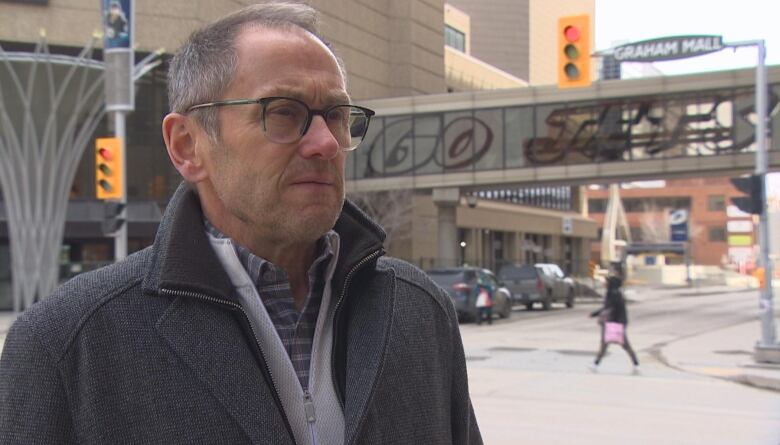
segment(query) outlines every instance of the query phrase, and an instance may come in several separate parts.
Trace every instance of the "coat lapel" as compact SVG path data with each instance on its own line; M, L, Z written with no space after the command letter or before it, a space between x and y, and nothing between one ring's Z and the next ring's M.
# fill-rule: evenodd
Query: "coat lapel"
M381 373L389 334L391 329L395 290L392 271L386 271L377 275L376 279L370 287L356 287L349 299L349 317L347 337L345 407L345 444L351 444L359 433L359 429L370 405L376 382Z
M266 383L261 371L241 329L234 317L243 315L239 313L186 298L178 298L158 321L156 327L159 333L204 386L224 407L253 443L293 443L291 439L281 442L280 438L290 438L279 410L269 408L277 405L271 390Z

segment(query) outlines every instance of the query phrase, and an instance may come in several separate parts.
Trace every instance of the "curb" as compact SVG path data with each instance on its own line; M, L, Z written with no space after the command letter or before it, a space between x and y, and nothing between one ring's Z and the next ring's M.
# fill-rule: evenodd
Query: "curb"
M780 392L780 379L748 374L738 374L731 377L727 377L726 380L730 380L739 383L758 388Z
M775 378L743 373L737 368L717 368L721 372L709 371L698 368L685 367L673 362L664 354L662 345L655 345L645 350L652 356L664 365L670 368L681 372L738 383L755 388L780 392L780 378Z

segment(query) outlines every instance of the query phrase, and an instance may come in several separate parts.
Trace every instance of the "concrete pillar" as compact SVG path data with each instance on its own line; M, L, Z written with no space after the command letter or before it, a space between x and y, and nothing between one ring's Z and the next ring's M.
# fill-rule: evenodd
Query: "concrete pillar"
M460 201L460 193L458 188L440 188L433 190L433 202L436 204L438 212L438 255L437 262L439 266L457 266L457 259L459 255L459 241L457 236L456 213L457 207Z
M574 211L578 212L581 216L588 217L589 211L588 205L587 196L586 186L571 186L571 190L572 194L571 199Z

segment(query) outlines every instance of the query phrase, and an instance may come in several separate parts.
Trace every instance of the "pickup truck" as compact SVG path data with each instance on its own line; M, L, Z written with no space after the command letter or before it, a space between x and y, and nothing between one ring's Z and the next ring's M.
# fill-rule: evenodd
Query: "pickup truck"
M549 310L553 302L564 302L567 308L572 308L574 304L574 282L564 274L558 265L547 263L538 263L534 265L525 265L509 264L502 267L498 273L498 279L512 292L514 303L519 304L524 304L528 310L533 309L534 304L539 302L544 310Z

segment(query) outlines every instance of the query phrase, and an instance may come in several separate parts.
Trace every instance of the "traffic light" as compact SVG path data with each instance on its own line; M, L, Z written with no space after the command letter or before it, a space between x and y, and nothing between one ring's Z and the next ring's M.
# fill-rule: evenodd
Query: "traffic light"
M740 197L731 197L730 199L733 204L743 212L751 214L761 214L763 211L763 175L758 175L754 174L749 176L729 178L736 189L748 195Z
M107 236L113 234L119 230L125 222L125 219L122 213L125 207L124 203L117 201L104 201L103 218L101 222L101 230L103 234Z
M591 34L590 29L591 17L587 14L583 15L560 17L558 21L558 88L585 87L591 85Z
M120 138L97 138L95 148L95 170L96 198L102 200L111 199L124 200L122 142Z

